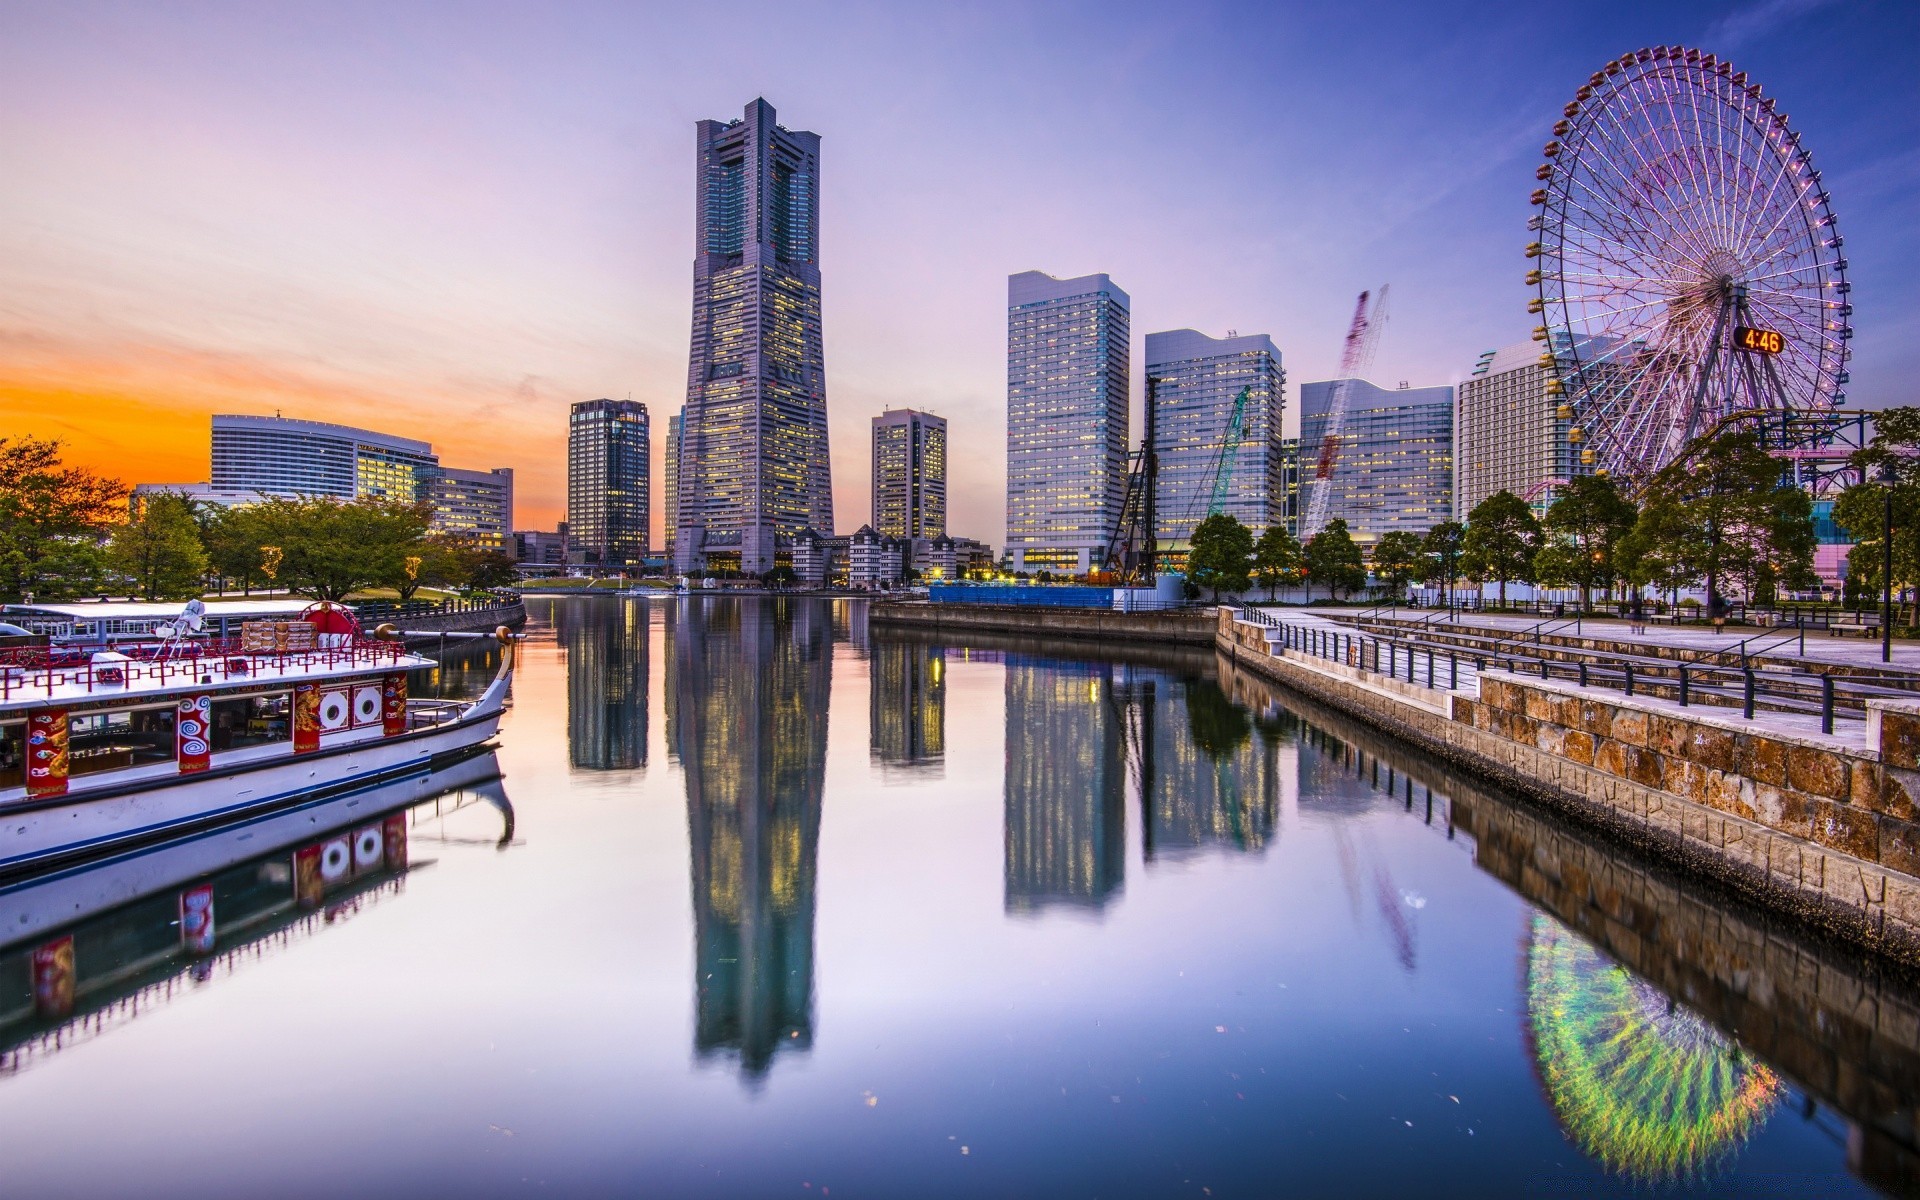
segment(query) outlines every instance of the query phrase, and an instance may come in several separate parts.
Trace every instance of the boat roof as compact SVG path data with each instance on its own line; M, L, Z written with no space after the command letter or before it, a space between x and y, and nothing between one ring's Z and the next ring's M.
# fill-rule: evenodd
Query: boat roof
M433 667L433 660L407 652L402 644L361 642L350 648L262 654L239 651L196 658L130 660L118 654L98 665L122 671L124 682L102 682L87 663L47 668L0 667L0 719L16 719L30 709L119 702L123 706L135 706L185 694L210 693L216 695L280 683L341 681ZM245 671L234 669L244 661Z
M168 619L180 615L186 602L96 601L63 603L6 604L0 607L0 612L75 620L121 620ZM303 598L286 599L253 599L205 601L204 607L207 618L259 617L263 618L296 616L316 602Z

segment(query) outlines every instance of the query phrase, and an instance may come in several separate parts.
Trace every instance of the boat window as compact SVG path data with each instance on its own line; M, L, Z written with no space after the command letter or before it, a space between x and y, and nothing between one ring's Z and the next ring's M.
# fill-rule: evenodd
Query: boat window
M215 752L290 740L291 693L278 692L217 701L211 705L212 747Z
M163 761L172 761L175 757L174 708L165 707L86 714L70 718L69 775L80 775Z
M0 789L24 786L25 724L21 722L0 725Z

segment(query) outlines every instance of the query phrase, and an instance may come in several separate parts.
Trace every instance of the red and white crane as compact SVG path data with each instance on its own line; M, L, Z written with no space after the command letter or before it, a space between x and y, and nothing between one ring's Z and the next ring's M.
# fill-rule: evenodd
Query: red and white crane
M1328 519L1332 495L1331 481L1337 464L1350 398L1352 381L1360 377L1371 364L1386 318L1388 288L1382 284L1369 310L1370 292L1360 292L1351 324L1345 338L1339 374L1332 385L1323 437L1314 469L1306 513L1300 521L1298 536L1303 543L1323 528Z

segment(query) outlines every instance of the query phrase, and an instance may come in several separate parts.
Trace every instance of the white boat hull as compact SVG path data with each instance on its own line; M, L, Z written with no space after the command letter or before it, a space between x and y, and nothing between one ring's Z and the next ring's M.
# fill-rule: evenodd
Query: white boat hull
M386 780L424 771L437 759L484 743L498 731L504 683L499 681L462 718L437 729L250 764L245 770L212 777L192 775L146 783L126 794L73 798L0 814L0 875L9 875L85 856L92 856L283 807L303 797L364 788Z

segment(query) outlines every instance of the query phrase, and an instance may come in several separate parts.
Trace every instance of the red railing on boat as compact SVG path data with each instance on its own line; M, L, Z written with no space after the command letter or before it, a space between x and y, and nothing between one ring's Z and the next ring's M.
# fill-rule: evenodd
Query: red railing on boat
M357 637L341 645L282 651L243 650L240 638L195 640L166 644L119 645L113 649L127 658L95 662L97 651L54 647L21 647L0 649L0 702L70 687L93 693L123 694L137 691L141 685L162 687L195 682L212 684L248 682L264 670L296 667L309 670L380 666L397 663L406 652L401 641Z

